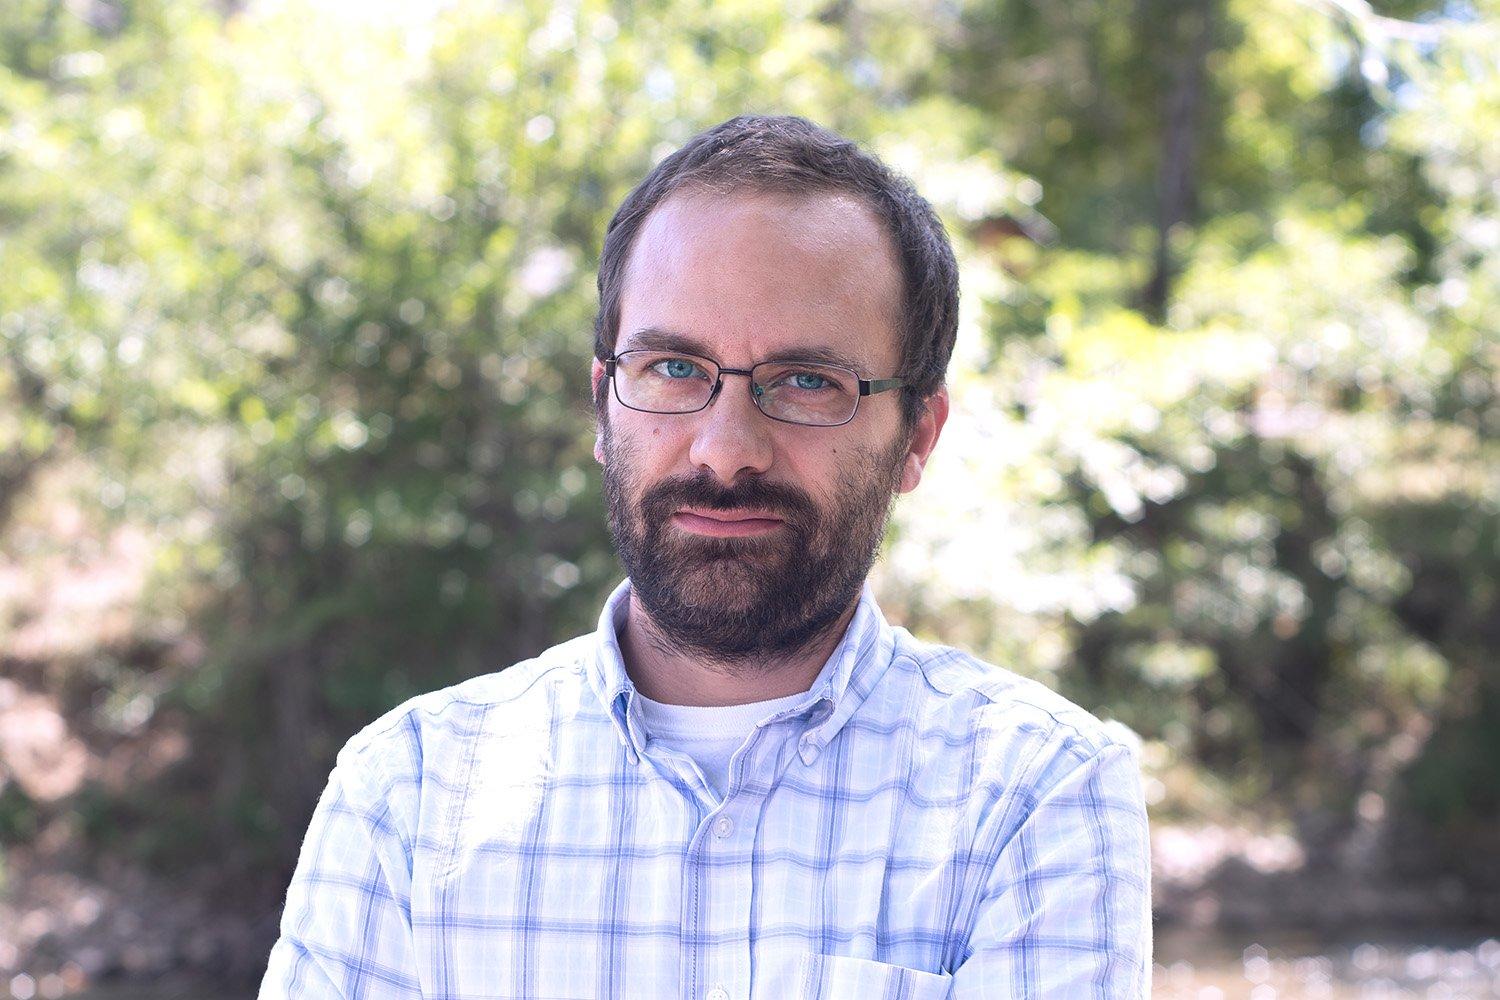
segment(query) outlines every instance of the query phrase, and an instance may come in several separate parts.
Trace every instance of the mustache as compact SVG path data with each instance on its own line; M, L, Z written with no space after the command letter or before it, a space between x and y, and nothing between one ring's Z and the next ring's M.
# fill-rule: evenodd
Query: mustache
M666 480L645 491L639 504L647 524L660 523L682 506L693 506L714 510L750 508L775 514L793 528L809 528L818 521L818 509L810 496L797 488L756 478L749 478L732 485L725 485L705 471L696 476Z

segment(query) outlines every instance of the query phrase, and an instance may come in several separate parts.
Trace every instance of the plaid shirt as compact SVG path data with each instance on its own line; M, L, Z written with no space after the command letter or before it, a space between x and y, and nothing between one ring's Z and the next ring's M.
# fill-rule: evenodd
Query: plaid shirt
M727 794L720 801L689 758L648 740L615 635L628 593L628 580L609 598L597 630L511 668L413 699L366 728L344 747L309 826L260 998L679 998L683 1000L1141 998L1149 992L1151 939L1147 821L1135 755L1128 739L1043 686L949 648L927 645L886 623L867 588L847 632L802 701L760 722L733 757Z

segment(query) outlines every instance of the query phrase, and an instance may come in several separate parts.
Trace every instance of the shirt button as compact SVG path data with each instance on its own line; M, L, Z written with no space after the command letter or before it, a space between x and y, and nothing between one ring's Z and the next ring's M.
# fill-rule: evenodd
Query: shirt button
M716 985L707 992L705 996L705 1000L730 1000L730 995L722 986Z
M728 837L733 829L733 822L726 816L719 816L714 825L714 834L721 839ZM727 1000L727 994L719 987L715 987L716 993L711 991L709 995L710 1000Z

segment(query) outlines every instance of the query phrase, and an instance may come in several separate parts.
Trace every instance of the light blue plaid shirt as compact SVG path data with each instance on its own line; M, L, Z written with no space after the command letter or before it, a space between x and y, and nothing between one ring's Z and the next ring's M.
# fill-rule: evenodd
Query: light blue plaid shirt
M260 998L679 998L683 1000L1141 998L1149 992L1151 937L1147 822L1135 755L1128 740L1043 686L949 648L927 645L886 623L867 588L846 634L802 701L760 722L731 760L728 791L720 801L689 757L648 741L615 634L629 582L610 596L597 631L505 670L413 699L360 732L342 751L306 835Z

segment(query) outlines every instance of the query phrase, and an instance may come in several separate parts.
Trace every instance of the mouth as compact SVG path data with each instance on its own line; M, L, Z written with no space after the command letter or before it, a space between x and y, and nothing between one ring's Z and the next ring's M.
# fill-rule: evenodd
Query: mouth
M672 515L670 520L673 525L690 533L712 537L743 537L767 534L775 531L785 524L784 519L763 512L738 510L712 510L701 508L681 508Z

